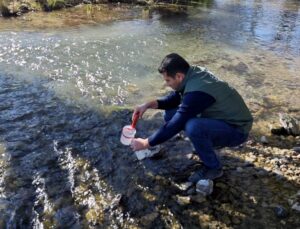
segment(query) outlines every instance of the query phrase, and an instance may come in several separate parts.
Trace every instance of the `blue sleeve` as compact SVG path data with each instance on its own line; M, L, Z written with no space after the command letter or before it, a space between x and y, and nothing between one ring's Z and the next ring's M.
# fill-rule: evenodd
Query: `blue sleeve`
M166 110L175 108L179 106L181 99L181 97L179 93L180 92L172 91L170 94L164 97L160 98L157 100L158 104L158 109L161 109Z
M175 135L179 132L184 129L186 122L191 118L196 116L214 103L215 99L213 97L206 93L198 91L193 92L189 92L184 95L182 103L179 107L177 111L170 121L166 123L157 131L148 138L150 146L154 146L162 143L166 141Z

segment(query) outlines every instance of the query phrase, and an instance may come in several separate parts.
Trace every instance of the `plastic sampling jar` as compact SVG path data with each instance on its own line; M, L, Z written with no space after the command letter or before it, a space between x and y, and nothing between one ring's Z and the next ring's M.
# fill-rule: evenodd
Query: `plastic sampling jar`
M124 125L122 132L120 140L123 145L130 145L132 140L134 137L136 133L136 129L134 128L130 125L126 125L125 127Z

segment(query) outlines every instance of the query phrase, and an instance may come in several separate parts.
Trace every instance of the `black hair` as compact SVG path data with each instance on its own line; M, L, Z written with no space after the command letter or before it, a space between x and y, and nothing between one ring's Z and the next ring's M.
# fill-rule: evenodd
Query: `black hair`
M168 54L162 61L158 69L159 73L165 73L168 75L166 76L175 77L176 73L182 73L187 74L188 71L190 67L189 63L182 57L179 55L175 53L170 53L172 54Z

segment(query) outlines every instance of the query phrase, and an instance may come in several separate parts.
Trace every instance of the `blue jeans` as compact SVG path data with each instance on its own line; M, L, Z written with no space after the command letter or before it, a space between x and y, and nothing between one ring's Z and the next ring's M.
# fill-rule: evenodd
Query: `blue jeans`
M185 125L185 132L191 141L198 155L203 162L206 167L216 169L222 167L221 163L218 158L215 152L214 153L214 148L230 147L237 146L241 144L247 140L248 134L245 134L237 130L234 126L230 125L223 121L213 119L203 118L196 118L198 117L189 119ZM170 110L166 110L165 113L164 118L166 122L170 120L175 114L177 109Z

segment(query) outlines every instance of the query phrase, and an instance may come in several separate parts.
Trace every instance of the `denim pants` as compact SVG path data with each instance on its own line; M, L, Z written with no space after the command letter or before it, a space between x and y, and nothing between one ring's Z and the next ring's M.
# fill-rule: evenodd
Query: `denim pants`
M214 148L230 147L237 146L241 144L247 140L248 134L245 134L239 131L234 127L224 122L224 121L206 118L199 118L195 117L188 120L185 126L185 132L191 141L198 155L203 162L206 167L216 169L222 167L221 163L218 158L215 152L214 153ZM173 117L177 110L177 109L166 110L165 113L164 118L166 122L170 120Z

